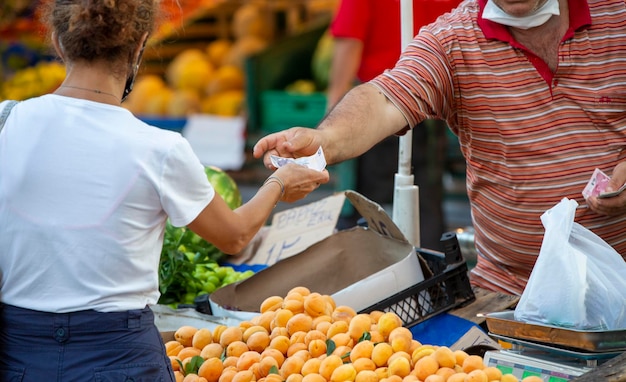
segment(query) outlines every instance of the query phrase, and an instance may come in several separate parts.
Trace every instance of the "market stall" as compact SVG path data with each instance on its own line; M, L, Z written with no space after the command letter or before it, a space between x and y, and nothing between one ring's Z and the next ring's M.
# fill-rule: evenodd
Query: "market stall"
M162 254L160 278L162 297L154 313L178 381L284 381L291 382L340 381L373 382L503 381L545 382L608 380L624 380L625 330L581 330L521 321L512 316L520 298L470 287L467 262L454 232L443 233L444 253L422 248L414 234L414 215L406 206L396 205L393 214L410 211L401 220L388 216L381 206L352 191L351 162L331 168L333 196L279 213L247 251L226 261L223 254L188 230L168 226ZM145 66L125 107L157 127L179 131L187 138L207 166L206 175L232 209L242 204L237 187L238 171L245 167L249 139L296 124L313 127L323 115L325 100L313 59L328 60L318 54L332 6L312 1L190 1L166 12L171 15L147 44ZM24 8L18 25L3 24L3 82L0 99L25 99L54 90L65 75L39 46L26 54L15 47L29 46L15 31L31 31L25 35L36 40L38 27L27 23L30 13ZM336 230L337 219L349 208L356 208L366 223L346 230ZM398 202L413 200L413 188L406 186ZM400 189L412 182L410 174L401 169ZM17 62L13 57L30 55L37 50L37 58ZM253 39L250 34L255 19L260 24ZM251 3L257 11L239 12ZM235 151L218 151L221 146ZM218 138L205 142L207 135Z

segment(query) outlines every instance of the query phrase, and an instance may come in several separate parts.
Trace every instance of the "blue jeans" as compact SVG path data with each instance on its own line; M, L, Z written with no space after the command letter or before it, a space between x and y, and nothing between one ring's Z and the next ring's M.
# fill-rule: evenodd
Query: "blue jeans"
M150 381L175 382L173 372L160 334L154 323L154 313L147 307L143 309L109 313L98 312L91 310L68 313L49 313L20 308L0 303L0 382L26 382L33 381L66 382L81 382L92 381L97 382Z

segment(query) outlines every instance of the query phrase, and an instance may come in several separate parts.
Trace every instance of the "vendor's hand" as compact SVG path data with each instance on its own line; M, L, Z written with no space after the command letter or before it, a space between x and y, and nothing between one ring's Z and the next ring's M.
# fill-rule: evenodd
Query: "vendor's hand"
M261 138L256 144L253 149L253 156L256 158L263 156L263 161L265 166L270 169L275 169L270 160L270 155L277 155L283 157L296 158L315 154L322 143L321 137L319 131L311 128L294 127L289 129L274 133Z
M295 202L305 197L311 192L318 188L322 184L326 183L331 179L327 170L319 171L297 164L291 163L277 169L273 175L279 178L282 182L284 186L284 192L280 201L289 202Z
M617 196L606 198L590 197L587 201L590 208L597 213L605 215L617 215L626 214L626 190ZM626 183L626 162L622 162L615 167L610 180L604 192L612 192L617 190Z

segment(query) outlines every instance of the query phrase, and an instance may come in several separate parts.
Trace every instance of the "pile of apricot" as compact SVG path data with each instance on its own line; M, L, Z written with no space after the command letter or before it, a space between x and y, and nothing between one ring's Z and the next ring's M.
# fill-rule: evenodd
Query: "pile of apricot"
M261 303L259 315L236 326L217 326L213 330L182 325L174 334L175 339L165 343L166 351L171 360L177 382L393 382L520 382L516 376L502 373L498 368L485 365L482 357L444 346L422 344L413 338L411 331L403 326L400 318L393 312L358 313L348 306L337 306L331 296L312 292L304 287L295 287L285 296L270 296ZM521 382L542 382L541 377L525 377Z

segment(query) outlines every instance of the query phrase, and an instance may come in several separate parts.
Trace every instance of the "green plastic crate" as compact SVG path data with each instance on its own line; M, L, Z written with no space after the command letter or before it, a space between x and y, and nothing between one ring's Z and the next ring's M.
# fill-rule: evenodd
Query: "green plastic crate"
M325 114L327 100L324 93L318 92L307 94L300 94L274 90L262 91L260 105L262 110L260 122L260 128L263 133L271 133L295 126L310 127L315 127L321 120Z

